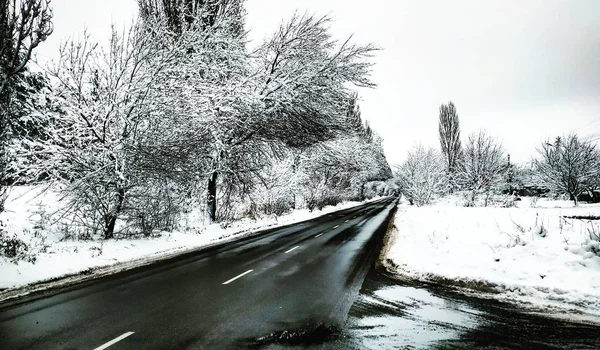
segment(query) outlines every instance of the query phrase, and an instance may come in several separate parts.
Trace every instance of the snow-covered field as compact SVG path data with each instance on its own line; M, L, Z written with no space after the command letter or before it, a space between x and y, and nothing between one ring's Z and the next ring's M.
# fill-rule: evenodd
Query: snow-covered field
M11 193L4 212L0 217L10 237L16 236L27 243L36 258L35 263L24 261L14 261L5 257L0 257L0 289L20 287L29 284L75 274L91 269L119 265L123 263L141 260L155 259L217 243L238 239L259 229L298 222L319 216L331 212L362 204L358 202L347 202L336 206L326 207L320 211L296 210L290 214L278 217L272 216L257 220L246 219L232 223L225 228L218 224L204 225L199 215L190 215L183 224L185 228L178 232L163 232L158 237L105 240L83 240L65 239L64 229L58 224L52 224L46 215L56 210L57 199L54 193L50 192L41 193L40 188L15 188Z
M600 239L592 233L600 235L600 220L579 219L570 217L600 216L600 205L583 204L574 208L572 202L541 199L533 204L529 198L523 198L515 208L483 207L470 208L457 206L457 200L449 198L427 207L412 207L401 203L395 218L393 234L388 244L384 259L388 268L406 277L424 280L443 281L470 288L497 291L487 296L518 302L533 303L535 307L552 308L600 316Z

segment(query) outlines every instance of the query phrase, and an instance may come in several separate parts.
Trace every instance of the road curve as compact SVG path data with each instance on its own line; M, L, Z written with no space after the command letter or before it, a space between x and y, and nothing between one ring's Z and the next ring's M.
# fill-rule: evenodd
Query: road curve
M97 279L46 297L26 299L0 309L0 344L3 349L105 349L228 348L248 347L250 340L263 339L286 330L316 327L342 327L368 270L376 259L384 229L394 207L394 198L386 198L286 227L270 230L258 235L146 267Z

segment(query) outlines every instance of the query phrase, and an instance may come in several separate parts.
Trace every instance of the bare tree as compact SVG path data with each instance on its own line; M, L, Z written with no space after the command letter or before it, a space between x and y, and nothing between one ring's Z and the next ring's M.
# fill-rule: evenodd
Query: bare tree
M447 171L451 180L452 180L458 164L461 150L460 131L459 121L455 106L451 101L446 105L442 104L440 107L439 118L439 136L442 153L445 159Z
M338 42L332 39L330 31L331 18L306 14L302 15L295 14L290 20L282 24L272 37L257 49L253 54L257 59L257 75L260 82L256 89L265 108L264 114L268 118L261 131L266 136L279 139L291 147L299 147L312 144L316 141L334 138L343 123L348 101L353 93L350 89L351 85L363 87L375 87L374 83L370 80L370 71L373 64L370 59L377 48L370 44L364 45L352 44L350 36L346 41Z
M245 159L253 159L251 155L264 153L264 149L279 145L294 148L308 147L318 142L334 139L343 128L347 103L352 92L349 86L354 85L369 87L374 86L369 77L372 64L369 59L376 48L371 45L360 46L350 43L350 39L340 44L331 38L329 26L331 20L327 17L303 16L294 15L290 20L282 24L272 37L250 54L253 71L232 88L228 99L244 102L234 108L218 108L221 122L216 135L220 135L211 159L213 163L208 179L208 211L211 218L216 219L216 201L219 181L229 181L225 176L237 176L231 171L234 167L239 174ZM250 164L251 169L256 163L252 160ZM225 75L228 79L236 75ZM234 164L233 159L239 160Z
M502 183L507 167L502 144L481 130L477 133L471 134L468 139L464 149L462 158L458 168L457 178L458 182L462 187L470 192L470 200L469 205L474 205L478 194L482 191L486 194L485 203L487 207L490 191L495 187Z
M541 180L548 185L553 192L560 194L568 194L575 205L578 205L578 196L593 186L597 182L600 175L600 158L598 150L593 143L582 140L575 134L571 134L565 138L557 137L554 143L544 142L539 150L541 158L534 160L535 167Z
M51 0L2 0L0 3L0 31L2 43L0 47L0 94L4 94L8 84L11 78L22 71L31 58L34 49L42 42L47 39L53 30L51 19L52 19L52 13L49 7Z
M407 198L410 203L418 206L427 205L433 200L435 196L440 194L444 191L446 184L445 167L443 158L441 154L433 148L425 149L421 144L409 151L406 161L401 165L396 168L395 175L399 179L401 191Z
M10 110L12 86L15 76L22 72L31 58L34 49L50 35L53 29L51 21L52 17L49 0L0 0L0 212L3 211L7 193L6 167L8 162L6 148L8 143L11 114Z
M61 183L67 204L64 209L70 213L79 213L84 225L95 230L96 225L102 226L103 238L112 238L118 220L127 208L129 198L153 179L146 178L144 153L138 152L142 144L158 143L156 139L148 141L149 135L160 135L152 132L156 124L154 118L165 107L152 91L160 88L157 80L161 72L177 55L156 42L147 32L145 27L134 25L127 33L122 34L113 29L107 49L100 47L86 36L81 40L68 41L60 50L60 59L48 70L56 83L53 92L61 104L52 127L50 139L33 139L15 151L23 153L20 159L26 162L33 152L37 162L25 164L20 168L28 171L32 180L42 175ZM159 159L155 157L154 162L161 163Z
M243 34L243 18L245 14L243 4L244 0L138 0L141 19L153 22L158 21L163 21L171 32L181 36L186 31L194 27L199 27L203 30L213 27L224 17L229 17L234 16L236 20L229 22L233 34L237 36Z

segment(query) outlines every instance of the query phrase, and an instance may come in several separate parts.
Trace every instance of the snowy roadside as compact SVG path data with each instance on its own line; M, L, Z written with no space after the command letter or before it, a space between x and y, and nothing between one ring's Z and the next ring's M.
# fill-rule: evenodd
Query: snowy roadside
M1 218L10 236L16 235L30 244L30 250L35 253L35 263L24 261L13 261L5 257L0 257L0 291L0 300L13 297L17 294L26 294L36 290L42 290L121 271L176 256L183 253L232 241L254 234L261 230L286 225L311 219L332 212L360 205L365 202L348 202L310 212L306 209L296 210L289 214L278 217L272 216L257 220L246 219L233 222L225 228L218 224L204 226L199 222L188 223L189 230L178 232L164 232L155 237L106 240L83 240L65 239L58 233L46 232L42 235L38 233L40 226L40 202L36 191L20 192L13 200L8 202L7 207Z
M390 270L406 278L447 283L471 292L490 292L477 295L528 305L533 309L551 310L572 314L587 315L597 319L600 314L600 238L592 233L600 234L600 222L593 217L600 217L600 205L584 205L574 208L570 202L539 200L534 209L525 197L517 208L470 208L460 207L448 202L443 202L427 207L399 206L383 258L383 264Z

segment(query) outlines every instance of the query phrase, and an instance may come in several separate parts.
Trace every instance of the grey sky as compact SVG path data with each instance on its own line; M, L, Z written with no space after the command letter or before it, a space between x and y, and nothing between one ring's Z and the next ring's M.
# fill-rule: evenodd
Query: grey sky
M375 58L374 80L380 85L376 90L361 91L363 115L384 139L386 154L391 163L401 161L408 149L417 142L437 147L437 117L439 105L450 100L456 103L464 137L482 127L501 140L516 161L527 161L541 140L574 131L586 136L600 135L600 0L555 1L551 0L449 1L418 1L372 0L368 1L328 0L247 0L248 24L252 40L260 40L275 29L282 19L290 16L296 10L330 14L336 19L331 30L341 39L353 33L357 42L373 42L385 49ZM91 35L106 38L112 21L121 26L130 22L136 12L136 2L132 0L53 0L55 16L55 35L40 48L41 58L53 56L60 41L87 26Z

